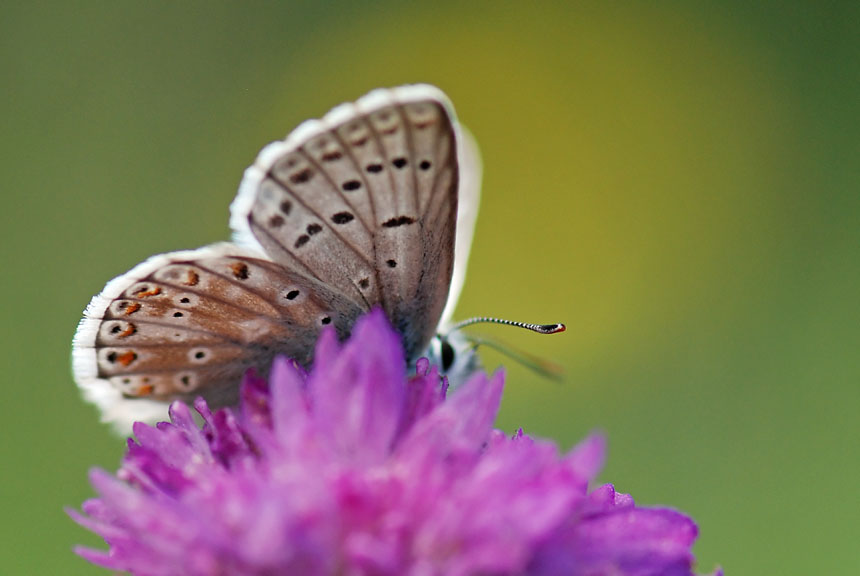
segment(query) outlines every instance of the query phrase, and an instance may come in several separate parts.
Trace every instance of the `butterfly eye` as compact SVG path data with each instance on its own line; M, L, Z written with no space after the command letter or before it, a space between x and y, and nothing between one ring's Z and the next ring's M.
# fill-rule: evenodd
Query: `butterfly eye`
M453 364L455 360L455 352L453 347L447 339L442 339L440 343L440 354L442 371L447 372Z

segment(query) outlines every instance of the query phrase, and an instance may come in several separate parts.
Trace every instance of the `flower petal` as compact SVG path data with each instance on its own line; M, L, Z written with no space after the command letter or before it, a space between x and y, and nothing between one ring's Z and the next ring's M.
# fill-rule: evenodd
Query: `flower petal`
M386 457L399 427L405 400L404 382L405 376L405 362L399 336L392 330L382 310L377 308L356 322L351 339L338 354L331 340L332 330L322 335L316 353L326 360L321 364L316 364L310 375L308 385L314 400L314 418L321 432L327 436L330 445L340 456L356 462L379 463Z
M577 522L571 522L543 547L532 566L533 573L544 575L564 575L621 574L635 576L657 575L691 575L693 559L690 549L697 535L697 527L689 518L673 510L638 508L622 506L601 514L590 515Z

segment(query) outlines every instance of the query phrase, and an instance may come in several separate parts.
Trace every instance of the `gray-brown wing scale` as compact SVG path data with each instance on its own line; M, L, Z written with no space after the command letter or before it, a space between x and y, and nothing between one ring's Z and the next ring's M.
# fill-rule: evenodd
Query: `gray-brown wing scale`
M376 90L352 104L339 105L321 120L306 121L283 141L268 145L246 173L231 211L231 224L238 242L261 247L274 261L315 279L365 309L380 304L402 336L408 357L414 358L423 351L434 334L446 302L453 268L457 205L457 135L452 108L444 94L430 86L410 86L388 90Z

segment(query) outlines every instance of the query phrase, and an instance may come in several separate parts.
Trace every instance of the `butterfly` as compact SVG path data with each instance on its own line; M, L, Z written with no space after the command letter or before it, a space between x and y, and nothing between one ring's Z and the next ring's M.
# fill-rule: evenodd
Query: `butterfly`
M275 355L282 354L308 366L319 332L329 325L344 339L359 316L379 305L400 335L409 362L428 354L446 369L466 373L476 367L475 354L462 345L458 352L440 328L448 324L463 284L480 195L481 161L475 142L458 124L452 104L442 91L426 84L374 90L356 101L335 107L321 119L305 121L286 137L263 148L252 166L246 170L229 212L234 241L154 256L108 283L88 304L73 340L73 374L86 399L100 407L103 420L124 431L134 422L164 419L169 402L202 396L215 406L236 403L239 382L249 367L265 374Z

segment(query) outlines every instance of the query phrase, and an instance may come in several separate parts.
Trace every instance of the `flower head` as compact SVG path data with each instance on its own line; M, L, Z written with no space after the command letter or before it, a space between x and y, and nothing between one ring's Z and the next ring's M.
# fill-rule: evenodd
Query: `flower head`
M417 375L407 378L402 347L382 312L376 310L357 322L350 341L341 346L331 330L324 333L316 349L314 366L308 374L286 359L276 359L268 382L250 375L244 381L240 408L211 412L202 399L194 404L204 423L199 428L188 406L178 403L171 407L171 422L152 427L138 423L118 475L95 470L90 478L100 496L83 504L83 514L71 512L77 522L102 536L110 547L107 552L79 548L78 553L95 564L140 575L196 575L343 574L355 575L590 574L690 574L696 525L677 511L636 507L631 498L606 485L588 493L588 486L603 465L604 438L594 435L563 456L551 442L533 439L519 432L510 438L491 428L503 393L503 375L476 375L450 397L435 368L419 360Z

